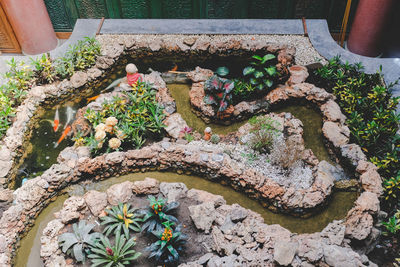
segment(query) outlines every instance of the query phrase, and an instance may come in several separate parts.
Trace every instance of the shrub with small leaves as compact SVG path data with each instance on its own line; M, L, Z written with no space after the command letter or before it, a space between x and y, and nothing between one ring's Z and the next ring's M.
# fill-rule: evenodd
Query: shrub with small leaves
M276 56L272 54L267 54L262 57L257 55L253 56L254 61L251 62L249 66L243 69L243 74L250 84L255 87L259 91L263 91L263 90L272 88L273 85L276 78L279 74L272 60L276 58Z

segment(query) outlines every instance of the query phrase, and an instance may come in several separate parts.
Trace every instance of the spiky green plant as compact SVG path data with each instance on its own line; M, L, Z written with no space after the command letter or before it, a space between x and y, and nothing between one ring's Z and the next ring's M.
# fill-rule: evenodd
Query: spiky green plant
M139 222L142 222L142 218L136 213L136 209L130 208L130 204L125 204L119 203L119 205L115 206L110 209L106 210L107 216L101 217L101 225L106 225L103 232L108 237L112 232L116 233L117 232L124 232L126 238L129 238L129 231L131 230L135 232L140 232L141 230Z
M178 225L174 231L171 227L171 223L167 221L162 224L166 227L162 230L152 232L158 240L145 249L151 252L148 258L155 258L157 263L164 264L168 265L177 263L179 261L180 255L179 253L183 250L183 246L187 241L187 236L181 233L181 225Z
M140 211L144 216L143 221L145 222L142 227L142 230L148 232L159 231L163 229L162 223L168 221L176 223L178 222L177 218L172 215L167 214L179 207L179 202L173 202L166 204L166 200L160 197L156 198L153 196L149 196L150 206L145 210Z
M77 262L85 262L85 251L89 245L93 245L102 235L99 233L91 233L92 229L96 226L93 224L86 224L86 220L83 220L78 223L79 224L75 223L72 225L73 229L73 233L65 233L60 236L58 240L63 253L69 254L73 256Z
M100 266L113 267L113 266L122 267L130 264L132 261L137 259L141 254L133 249L132 248L136 245L135 238L131 238L128 240L122 235L120 231L116 231L115 244L116 245L112 246L110 241L106 236L101 236L100 241L95 243L91 248L91 254L87 256L92 260L92 267Z

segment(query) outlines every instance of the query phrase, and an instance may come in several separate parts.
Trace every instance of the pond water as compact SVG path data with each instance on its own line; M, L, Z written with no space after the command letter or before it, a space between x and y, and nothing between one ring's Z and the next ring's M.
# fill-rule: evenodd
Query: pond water
M311 233L320 231L328 224L334 220L343 219L352 207L358 195L354 192L335 192L326 208L314 216L305 219L282 214L276 214L264 208L258 201L251 199L229 187L216 183L210 181L201 177L188 175L181 175L170 172L148 172L144 173L136 173L108 179L94 183L90 183L86 185L72 186L63 191L72 191L72 194L82 195L87 191L92 189L100 191L104 191L112 185L126 181L135 181L142 180L146 177L154 178L162 182L184 182L189 189L194 188L204 190L217 195L222 195L229 204L237 203L246 208L254 211L258 213L263 217L266 224L279 224L293 232L298 233ZM36 218L34 226L21 241L21 247L17 250L16 265L18 267L33 266L37 267L42 266L40 255L40 237L44 228L54 217L53 213L61 209L67 195L65 194L60 196L40 213L40 215Z

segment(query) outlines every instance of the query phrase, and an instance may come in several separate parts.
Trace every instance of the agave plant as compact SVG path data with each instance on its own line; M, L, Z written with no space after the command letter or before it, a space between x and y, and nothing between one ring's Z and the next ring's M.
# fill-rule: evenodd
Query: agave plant
M85 262L85 251L88 247L88 245L94 245L94 243L100 239L101 235L100 233L90 233L95 226L94 224L86 224L86 220L83 220L78 223L79 224L75 223L72 225L74 233L66 233L62 234L59 238L59 242L63 253L66 253L71 255L75 258L77 262Z
M274 78L278 73L276 67L272 65L270 65L269 60L275 59L275 55L271 54L267 54L263 57L256 55L252 57L256 61L250 62L251 66L249 66L243 69L243 75L249 80L250 84L260 91L261 91L267 88L271 88L273 84Z
M178 262L180 257L179 253L183 250L183 246L187 241L187 236L181 233L181 225L178 225L175 230L172 229L169 221L162 224L166 227L162 230L152 232L158 239L158 240L145 249L151 252L148 258L152 258L154 257L157 263L169 265Z
M118 230L115 237L115 244L116 245L112 246L110 241L106 236L101 236L100 241L95 243L90 249L92 254L88 255L92 262L92 267L101 266L113 267L114 266L122 267L130 264L130 262L136 259L142 254L132 249L136 243L134 238L127 240L125 238Z
M119 205L115 206L110 209L106 210L107 216L101 217L102 222L101 223L102 225L106 225L103 232L107 237L112 232L116 233L117 232L124 232L126 238L129 238L129 231L131 230L137 232L141 232L140 224L138 223L142 222L142 218L137 214L135 213L136 209L130 208L130 204L125 204L119 203Z
M173 202L166 204L166 200L160 197L156 198L153 196L149 196L150 206L145 210L140 211L144 214L143 222L145 222L142 227L142 229L148 232L159 231L163 229L163 223L167 221L174 223L178 222L177 218L172 215L168 214L170 212L174 210L179 207L179 202Z
M232 95L231 93L234 87L234 82L225 78L221 78L215 75L208 79L205 83L204 89L206 94L204 98L204 102L213 106L216 107L218 112L224 111L232 101Z

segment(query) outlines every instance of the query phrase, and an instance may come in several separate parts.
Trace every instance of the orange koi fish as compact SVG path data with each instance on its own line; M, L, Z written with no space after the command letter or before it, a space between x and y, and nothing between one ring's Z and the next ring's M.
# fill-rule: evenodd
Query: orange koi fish
M53 128L54 132L57 132L59 128L60 124L59 115L58 107L56 110L54 119L53 124Z
M72 129L70 125L68 125L63 132L61 136L55 145L54 148L57 148L60 143L64 140L71 130Z
M174 67L169 71L177 71L178 67L178 65L174 63Z
M96 95L98 96L91 97L87 99L87 101L88 103L97 99L100 95Z

